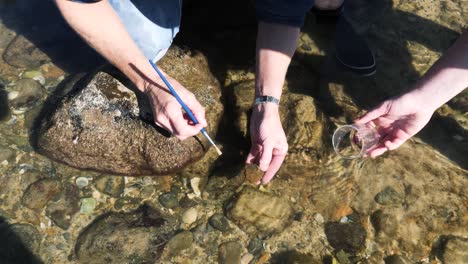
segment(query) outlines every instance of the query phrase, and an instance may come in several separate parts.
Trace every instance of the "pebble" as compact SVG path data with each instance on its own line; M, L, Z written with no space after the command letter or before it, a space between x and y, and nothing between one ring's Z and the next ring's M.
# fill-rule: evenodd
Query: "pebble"
M78 187L79 189L80 187L80 189L85 187L89 184L89 180L85 177L78 177L75 182Z
M401 204L403 201L403 196L390 186L387 186L387 187L376 195L374 199L378 203L382 205L394 205Z
M97 203L95 199L91 198L84 198L80 200L82 201L81 202L80 213L85 214L91 214L94 210L96 206Z
M124 182L124 178L120 176L105 176L98 177L95 182L96 189L105 194L115 197L120 197L121 195L124 191L125 186Z
M180 205L179 204L179 203L177 195L171 192L167 192L169 193L165 193L159 196L158 200L163 207L172 209Z
M193 242L193 236L191 232L187 231L184 231L177 234L170 239L165 247L165 250L170 256L174 256L179 254L179 252L185 249L190 248Z
M200 197L201 196L201 192L199 188L200 180L201 179L197 177L190 179L190 184L196 197Z
M20 79L15 83L14 87L18 94L15 94L14 98L10 102L12 107L16 109L23 108L28 108L32 107L42 98L46 95L45 90L40 83L34 80L30 79Z
M342 223L330 222L325 225L325 233L330 244L334 248L338 251L343 250L346 252L353 253L357 252L363 248L364 248L367 234L365 229L360 225L356 223Z
M241 264L248 264L253 260L254 256L252 254L248 253L247 253L243 255L241 259Z
M317 223L321 224L325 222L324 218L320 213L316 213L315 215L314 213L314 218Z
M182 216L182 220L185 224L189 225L193 223L197 220L198 215L198 211L194 208L190 208L184 212Z
M63 229L68 229L71 223L73 217L80 209L80 202L79 197L80 191L76 185L66 183L63 188L63 190L58 198L48 204L46 209L46 213L49 218L51 218L56 225Z
M385 263L386 264L410 264L414 262L410 260L404 256L398 255L392 255L390 256L389 256L384 259Z
M185 209L192 207L194 207L198 204L195 200L188 198L190 197L185 196L184 197L183 196L179 202L180 206Z
M255 237L251 239L248 246L248 252L252 253L254 255L259 255L264 250L263 246L263 242L260 238L256 237Z
M229 241L231 242L226 242L220 245L218 249L218 262L221 264L239 264L241 261L241 257L242 247L238 242L234 241Z
M228 220L223 214L217 213L210 217L209 222L210 225L214 228L222 232L225 232L230 230L229 222Z
M46 206L49 201L61 192L61 184L59 181L51 179L44 179L35 182L30 185L27 189L23 195L22 200L22 204L27 207L31 209L41 209Z
M0 162L4 161L8 161L13 159L15 157L16 153L14 150L8 147L6 147L0 146Z

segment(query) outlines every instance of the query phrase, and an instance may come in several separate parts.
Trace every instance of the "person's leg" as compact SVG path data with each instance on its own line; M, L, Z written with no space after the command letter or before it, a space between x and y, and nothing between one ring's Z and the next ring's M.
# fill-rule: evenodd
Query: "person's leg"
M155 61L159 60L166 52L172 43L173 38L175 37L179 30L181 11L181 1L177 0L147 1L143 0L108 0L119 16L130 35L148 59Z
M364 38L358 34L356 32L344 15L345 0L315 0L313 11L316 17L317 23L322 24L330 24L335 25L335 41L336 57L339 63L347 69L358 75L367 76L375 73L376 69L375 59L371 51Z

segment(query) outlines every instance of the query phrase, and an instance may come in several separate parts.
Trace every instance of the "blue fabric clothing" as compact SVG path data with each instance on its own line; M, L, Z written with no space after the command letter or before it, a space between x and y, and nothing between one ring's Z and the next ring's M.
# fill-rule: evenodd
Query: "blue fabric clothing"
M156 1L138 0L109 0L109 2L117 13L129 34L147 58L156 62L167 52L174 38L179 31L181 15L181 0L160 0ZM282 24L300 27L303 25L306 14L312 8L314 0L256 0L255 4L257 19L264 22ZM74 0L77 2L95 2L100 0Z
M181 14L181 0L162 0L156 1L134 0L108 0L119 16L129 34L139 47L147 58L156 62L167 52L174 38L179 31Z
M302 27L307 13L312 7L314 3L314 0L256 0L255 6L256 10L256 15L258 20L268 23L273 23L282 24L299 27Z

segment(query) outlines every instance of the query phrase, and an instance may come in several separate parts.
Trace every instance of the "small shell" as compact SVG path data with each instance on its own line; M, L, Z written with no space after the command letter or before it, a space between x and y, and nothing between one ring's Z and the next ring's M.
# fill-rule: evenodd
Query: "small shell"
M195 197L199 197L201 196L201 192L199 188L200 180L200 178L196 177L197 178L192 178L190 181L191 186L195 195L197 196Z
M198 214L197 210L195 208L191 208L189 209L183 213L182 217L182 221L186 224L189 225L193 223L197 220Z
M75 181L76 184L80 189L88 185L89 184L89 180L85 177L78 177Z

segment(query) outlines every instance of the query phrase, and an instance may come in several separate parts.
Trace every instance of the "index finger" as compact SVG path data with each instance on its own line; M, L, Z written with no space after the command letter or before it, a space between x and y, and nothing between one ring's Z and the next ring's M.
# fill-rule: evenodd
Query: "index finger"
M269 167L265 173L262 180L262 184L268 184L275 175L276 173L280 168L286 156L286 152L276 149L275 149L273 153L273 156Z

